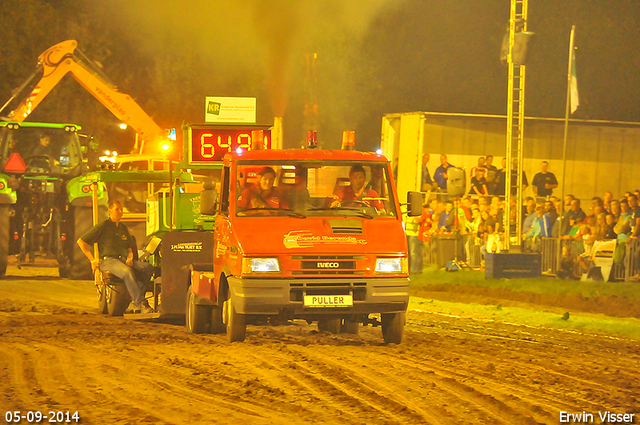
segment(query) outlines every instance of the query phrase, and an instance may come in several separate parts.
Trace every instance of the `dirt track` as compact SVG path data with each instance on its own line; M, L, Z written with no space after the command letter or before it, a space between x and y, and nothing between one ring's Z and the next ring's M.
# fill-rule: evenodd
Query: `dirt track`
M190 424L194 423L255 424L327 423L332 424L449 424L472 423L501 424L558 424L560 411L592 413L599 424L597 412L635 413L640 414L640 345L638 341L439 316L422 312L409 312L404 344L386 346L381 343L380 329L362 328L360 336L317 333L317 327L303 322L277 327L249 327L247 342L228 344L222 335L191 335L176 324L105 317L95 312L92 284L36 276L53 274L53 269L30 269L19 273L35 275L0 281L0 414L10 410L78 411L83 424Z

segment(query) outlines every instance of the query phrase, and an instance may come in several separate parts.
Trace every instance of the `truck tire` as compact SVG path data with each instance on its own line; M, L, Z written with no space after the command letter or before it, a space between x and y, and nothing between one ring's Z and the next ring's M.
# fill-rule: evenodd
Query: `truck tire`
M195 304L195 295L192 291L192 286L189 286L186 297L186 318L185 316L186 327L189 333L201 334L206 332L209 324L209 321L211 317L207 307Z
M341 329L341 333L349 334L358 335L360 326L360 323L357 321L353 321L349 319L345 318L342 324Z
M223 309L218 306L214 306L211 310L211 319L209 327L209 333L214 334L220 334L225 333L226 329L223 319Z
M342 318L330 318L328 319L322 319L318 321L318 330L321 332L328 332L334 334L339 334L341 329L342 322Z
M400 312L398 313L386 313L381 315L382 331L384 342L388 344L391 343L400 344L402 341L405 322L405 312Z
M110 285L105 285L105 293L108 309L108 314L111 316L122 316L131 302L131 298L125 285L124 284L118 285Z
M10 222L9 207L5 206L0 206L0 278L5 277L8 262L9 248L9 233Z
M74 232L74 239L70 241L69 256L69 260L67 264L62 267L68 268L59 275L64 278L65 273L67 277L74 280L91 280L93 276L91 265L88 259L80 249L76 242L77 239L93 227L93 213L91 208L85 207L75 207L73 212Z
M229 297L224 304L224 317L226 324L227 338L229 342L241 342L245 340L246 334L246 323L245 316L237 313L233 304L231 297Z

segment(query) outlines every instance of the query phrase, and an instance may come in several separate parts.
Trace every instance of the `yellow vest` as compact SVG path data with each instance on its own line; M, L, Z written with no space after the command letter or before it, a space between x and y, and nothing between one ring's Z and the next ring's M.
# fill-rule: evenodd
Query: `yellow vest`
M419 235L420 223L420 217L411 217L407 216L405 219L405 232L407 236L417 236Z

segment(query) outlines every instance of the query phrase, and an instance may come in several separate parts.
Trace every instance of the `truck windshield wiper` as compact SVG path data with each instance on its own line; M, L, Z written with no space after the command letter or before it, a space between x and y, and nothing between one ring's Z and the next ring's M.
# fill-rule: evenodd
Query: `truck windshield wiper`
M373 216L364 212L363 212L357 208L349 207L320 207L318 208L309 208L308 211L350 211L355 212L359 215L357 216L364 218L371 219L375 218Z
M291 209L285 208L276 209L279 211L284 211L286 212L288 216L298 218L307 218L307 216L303 214L297 212Z
M281 211L285 212L287 216L291 217L300 218L307 218L307 216L303 214L299 213L287 208L282 208L262 207L255 207L251 208L247 208L237 212L239 214L248 212L253 211L269 211L267 212L275 211L279 212Z

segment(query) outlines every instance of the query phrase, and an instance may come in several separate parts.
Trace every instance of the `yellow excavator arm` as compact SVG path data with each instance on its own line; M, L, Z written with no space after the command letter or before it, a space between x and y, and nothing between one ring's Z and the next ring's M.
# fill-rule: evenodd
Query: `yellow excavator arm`
M105 81L105 78L100 76L100 71L91 68L91 63L88 59L82 60L76 55L77 40L67 40L51 47L40 55L36 71L32 77L37 76L42 70L42 76L40 80L29 94L8 116L11 121L23 122L67 73L71 73L74 78L120 120L132 128L138 133L139 147L139 153L154 153L159 152L160 140L165 139L165 133L129 95L120 92L111 84ZM18 91L25 87L29 80L18 89Z

